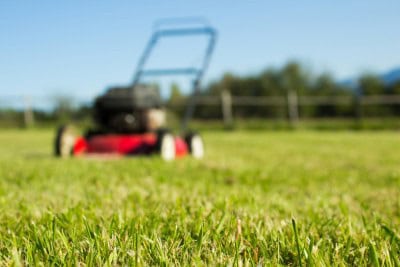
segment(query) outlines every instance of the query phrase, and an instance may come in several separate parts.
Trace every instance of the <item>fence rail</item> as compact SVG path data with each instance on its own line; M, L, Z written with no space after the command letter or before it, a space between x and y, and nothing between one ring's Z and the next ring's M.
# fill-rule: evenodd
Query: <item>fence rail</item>
M298 97L298 105L301 106L332 105L352 105L358 99L361 105L383 105L400 104L400 95L375 95L373 96L362 96L358 97L344 96L302 96ZM232 96L231 101L233 106L279 106L286 105L288 101L286 97L276 96ZM196 100L196 104L202 105L219 106L223 101L221 96L198 96ZM173 106L186 105L185 99L171 104L169 105Z
M371 96L361 96L357 97L347 96L297 96L297 101L299 106L330 105L351 105L358 100L363 105L383 105L400 104L400 95L375 95ZM288 98L284 96L230 96L232 106L278 106L287 105ZM33 108L45 106L46 107L53 106L53 99L41 97L39 98L27 96L15 96L9 97L0 96L0 108L16 106L21 107L25 106L28 101ZM200 105L208 105L212 106L215 105L219 106L223 101L222 95L220 96L196 96L196 103ZM186 101L183 99L170 104L173 106L186 105ZM87 100L79 100L78 98L73 101L82 104L87 104L91 102Z

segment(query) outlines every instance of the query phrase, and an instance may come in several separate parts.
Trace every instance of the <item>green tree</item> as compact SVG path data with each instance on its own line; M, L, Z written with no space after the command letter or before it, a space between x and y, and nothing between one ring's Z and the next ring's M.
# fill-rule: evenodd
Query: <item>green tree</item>
M384 86L383 82L378 76L371 74L365 74L360 77L359 82L360 93L362 93L362 95L378 95L385 94Z
M183 116L184 111L186 106L187 98L183 95L179 86L176 82L171 84L170 96L167 103L170 109L175 115L179 117Z
M359 82L359 91L361 95L369 96L374 95L382 95L386 93L383 81L377 76L372 74L365 74L360 77ZM369 106L364 106L362 110L364 116L377 116L388 115L390 112L390 108L386 105L373 105Z

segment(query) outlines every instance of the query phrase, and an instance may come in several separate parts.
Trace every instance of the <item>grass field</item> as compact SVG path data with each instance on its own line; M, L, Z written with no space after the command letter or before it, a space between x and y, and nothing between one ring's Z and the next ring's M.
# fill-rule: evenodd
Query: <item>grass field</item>
M400 266L400 132L310 132L306 131L288 132L205 132L207 157L200 162L187 158L166 164L157 158L130 158L119 160L70 159L62 161L51 156L53 132L44 130L1 130L0 136L0 265L129 265L279 265L377 265Z

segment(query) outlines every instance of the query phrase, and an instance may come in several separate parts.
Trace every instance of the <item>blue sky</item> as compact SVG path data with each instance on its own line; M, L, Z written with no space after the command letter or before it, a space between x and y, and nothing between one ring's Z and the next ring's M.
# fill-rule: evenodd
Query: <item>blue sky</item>
M143 1L12 1L2 0L0 4L0 96L21 95L45 95L68 94L78 97L89 97L101 92L109 85L126 84L132 80L136 64L151 33L153 22L160 18L173 17L203 16L218 29L219 37L215 53L205 79L206 83L221 76L225 72L229 71L242 75L254 73L268 67L280 67L289 60L296 59L302 62L315 73L330 72L338 79L344 79L367 71L382 72L400 65L400 1L353 1L349 0L325 1L254 1L172 1L151 0ZM156 63L165 62L169 58L177 62L197 62L199 55L188 55L202 43L191 40L180 44L166 45L167 57L157 57Z

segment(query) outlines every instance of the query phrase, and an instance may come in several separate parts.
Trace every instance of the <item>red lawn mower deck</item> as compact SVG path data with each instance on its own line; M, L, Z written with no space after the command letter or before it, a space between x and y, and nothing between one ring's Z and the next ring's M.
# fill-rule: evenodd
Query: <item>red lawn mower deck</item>
M126 156L149 155L159 154L165 160L170 160L190 154L195 158L201 159L204 155L204 148L202 138L197 134L187 134L185 138L174 136L167 131L159 131L155 133L131 134L98 134L87 137L75 136L74 131L71 126L63 126L58 129L55 143L56 153L59 157L80 156L90 155L95 156L103 155L116 156Z

